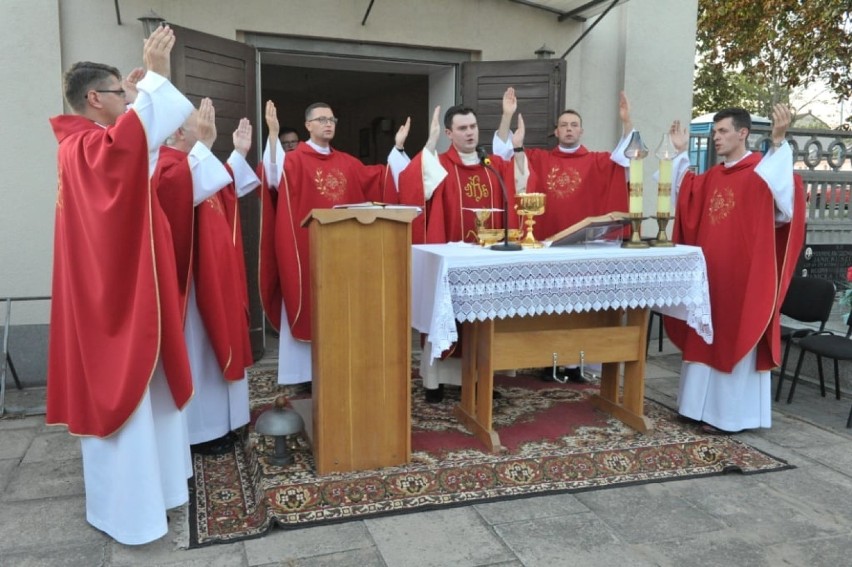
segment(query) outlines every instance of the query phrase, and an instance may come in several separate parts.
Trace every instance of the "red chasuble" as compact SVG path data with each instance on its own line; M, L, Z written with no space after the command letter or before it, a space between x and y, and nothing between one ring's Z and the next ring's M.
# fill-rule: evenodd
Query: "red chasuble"
M182 315L185 319L186 305L191 277L194 230L194 212L192 175L188 163L187 153L167 146L161 146L156 168L151 180L151 184L157 194L169 224L176 263Z
M249 335L249 312L244 258L240 230L238 205L235 188L231 183L196 207L196 237L194 265L194 277L197 303L208 336L224 376L228 380L239 380L245 377L245 368L253 365Z
M527 192L541 192L546 194L545 213L535 218L534 232L538 238L546 238L588 217L601 215L614 211L627 211L629 204L625 168L612 161L608 152L589 152L583 145L571 153L560 151L558 147L548 151L532 148L525 150L531 172L535 172L535 180L528 183Z
M177 407L182 408L192 396L192 382L183 334L174 256L169 228L157 197L149 185L148 156L144 127L133 110L121 116L114 126L104 129L83 117L66 115L50 119L59 144L58 161L59 184L55 220L54 257L47 382L47 424L66 424L72 434L108 437L123 426L142 400L158 359L162 360L170 391Z
M250 343L248 333L248 302L241 236L239 232L238 206L233 182L197 206L193 208L193 182L187 152L163 146L152 182L162 202L171 226L178 269L178 278L183 300L186 301L189 283L194 279L197 306L220 369L227 380L238 380L244 378L244 369L252 364Z
M708 345L682 321L666 317L666 329L673 343L682 350L684 361L702 363L727 374L751 350L757 346L757 371L769 370L780 363L780 346L779 311L804 240L804 195L800 179L796 178L793 220L787 225L775 228L773 196L767 184L754 170L761 159L761 154L751 154L729 169L719 164L699 177L687 172L678 196L673 238L675 242L701 246L706 259L714 337L714 344Z
M329 154L321 154L305 143L300 143L297 148L286 154L284 172L278 186L277 204L273 207L267 180L261 175L262 220L260 273L261 297L266 314L273 326L280 329L280 302L282 298L286 303L289 327L294 339L311 341L311 316L309 231L299 225L313 209L331 208L335 205L358 203L368 201L380 201L384 198L395 200L395 191L388 167L384 165L365 165L351 155L334 150Z
M425 199L422 171L422 153L417 155L400 175L399 201L404 204L420 206L425 211L412 222L412 243L417 244L459 241L476 242L475 212L466 209L489 208L500 209L501 213L494 211L485 225L490 228L504 228L503 199L501 187L493 172L480 165L464 165L453 146L447 151L437 157L448 174L438 186L429 200ZM509 199L509 228L518 227L517 215L513 214L515 189L513 163L491 155L492 167L503 177Z

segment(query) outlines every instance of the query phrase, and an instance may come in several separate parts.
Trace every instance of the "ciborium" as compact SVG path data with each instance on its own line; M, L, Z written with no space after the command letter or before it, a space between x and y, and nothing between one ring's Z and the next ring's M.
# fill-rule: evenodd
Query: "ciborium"
M519 215L525 216L526 233L521 242L522 247L536 248L540 248L544 245L535 239L533 229L535 222L534 217L544 213L546 196L544 193L521 193L515 195L516 205L516 210Z

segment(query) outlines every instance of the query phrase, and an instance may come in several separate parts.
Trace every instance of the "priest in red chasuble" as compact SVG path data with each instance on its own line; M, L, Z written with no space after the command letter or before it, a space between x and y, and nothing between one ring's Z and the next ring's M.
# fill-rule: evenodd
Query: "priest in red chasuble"
M671 339L684 353L678 402L680 415L703 423L702 428L709 433L737 431L771 426L771 370L780 363L779 311L804 240L805 201L801 182L793 173L791 148L784 138L792 116L786 106L779 104L774 107L771 137L772 146L765 156L747 150L747 140L751 126L750 113L740 108L725 109L714 116L713 140L717 154L725 160L699 176L688 172L687 133L676 120L671 129L672 140L681 154L675 160L672 198L677 202L673 237L676 242L701 246L706 259L714 336L712 344L707 344L681 321L666 317L666 329Z
M507 157L514 152L517 160L527 159L530 172L534 173L535 184L527 183L527 191L547 194L545 212L536 217L535 232L542 238L546 238L588 217L601 215L614 211L628 211L628 192L626 170L630 162L623 154L633 129L628 98L624 93L620 93L619 114L622 125L622 137L613 152L591 152L580 142L584 132L582 118L576 110L565 110L558 116L553 133L558 143L553 149L523 148L523 138L520 144L509 145L511 119L517 109L517 99L513 88L508 88L503 99L503 113L499 129L494 135L493 146L495 154ZM523 124L523 117L518 115L519 130Z
M308 141L299 143L294 150L284 152L278 137L279 127L276 106L270 101L266 104L265 116L269 132L269 142L264 152L262 182L262 220L260 262L261 297L266 315L274 327L280 329L279 354L279 384L311 382L311 298L309 232L301 223L313 209L370 201L393 203L398 201L395 179L410 160L405 154L403 146L408 132L408 120L398 131L386 165L365 165L354 157L331 147L338 119L326 103L313 103L305 112L305 126L309 135Z
M148 543L168 533L166 510L188 502L187 478L193 475L182 410L192 395L192 383L182 330L179 290L169 226L150 181L162 142L188 117L194 107L168 80L174 32L166 25L153 32L143 46L145 69L134 70L123 81L117 68L92 62L75 63L64 75L65 99L75 114L53 117L51 123L58 142L58 188L55 217L54 258L47 383L47 424L65 424L71 434L80 435L88 522L119 542L130 545Z
M630 161L623 155L633 129L628 98L622 91L619 101L619 114L622 125L622 137L613 152L591 152L580 142L584 132L582 118L576 110L564 110L557 118L553 132L558 144L551 150L523 147L523 137L510 145L509 138L514 136L509 129L512 117L517 110L518 104L514 89L510 87L503 96L503 113L498 131L494 133L493 146L495 153L507 157L513 154L518 162L526 159L534 181L527 184L527 191L544 193L546 197L545 212L535 218L535 231L539 237L546 238L588 217L602 215L614 211L628 212L627 168ZM577 383L587 382L578 367L566 367L563 372L568 380ZM523 115L518 114L518 131L523 131ZM552 376L552 369L544 369L543 377Z
M401 203L420 206L425 212L412 222L412 242L418 243L476 242L476 220L475 209L491 209L492 213L485 226L491 228L518 227L518 219L514 211L514 198L516 187L522 190L529 178L524 166L516 171L514 160L491 156L493 171L483 166L477 154L479 135L477 116L471 108L453 105L444 115L443 129L451 144L447 152L437 155L436 147L441 132L440 107L434 109L427 144L400 176L399 195ZM436 403L443 399L443 384L459 385L462 378L458 347L454 351L455 356L433 361L431 354L431 344L427 341L424 346L420 372L426 392L426 401ZM509 218L505 219L503 194L497 175L501 176L505 184L509 200Z
M161 148L158 167L153 180L173 228L179 279L185 302L185 320L184 329L195 394L186 410L188 437L194 453L222 454L231 449L234 438L230 433L249 422L248 384L244 372L252 363L249 327L247 286L237 198L254 189L260 182L245 158L251 146L251 123L243 118L233 134L234 149L225 166L210 151L216 140L215 115L211 101L203 99L199 108L168 140L168 145ZM191 196L189 202L182 196L187 193Z

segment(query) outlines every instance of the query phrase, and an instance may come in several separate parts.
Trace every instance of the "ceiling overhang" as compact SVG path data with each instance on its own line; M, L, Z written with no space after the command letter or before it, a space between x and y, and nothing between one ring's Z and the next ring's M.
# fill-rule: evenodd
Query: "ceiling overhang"
M509 0L512 2L525 5L550 12L556 15L559 21L570 20L582 22L607 10L614 1L618 4L622 4L628 0Z

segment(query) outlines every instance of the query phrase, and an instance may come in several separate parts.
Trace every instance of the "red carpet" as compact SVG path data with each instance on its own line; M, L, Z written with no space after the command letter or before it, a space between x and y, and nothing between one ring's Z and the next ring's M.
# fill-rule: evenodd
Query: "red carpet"
M269 464L265 455L272 453L272 440L259 437L250 429L232 453L216 457L193 455L195 474L190 503L191 547L261 536L272 527L294 528L518 497L594 489L643 482L657 482L730 472L755 473L791 468L785 463L727 436L702 435L695 427L678 423L672 411L652 402L646 402L646 413L656 426L652 432L641 434L593 408L587 397L597 387L543 382L532 376L496 377L495 388L504 396L494 402L494 426L508 452L492 455L453 418L452 409L458 399L458 390L450 387L442 404L425 404L419 381L412 380L412 462L404 466L342 474L316 475L308 443L302 439L294 446L295 463L282 468ZM250 374L253 416L271 405L275 397L282 391L292 398L306 397L293 387L278 389L273 370L260 370Z

